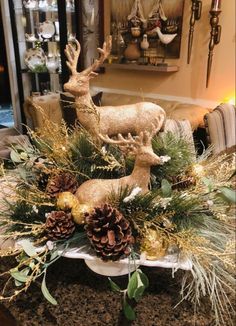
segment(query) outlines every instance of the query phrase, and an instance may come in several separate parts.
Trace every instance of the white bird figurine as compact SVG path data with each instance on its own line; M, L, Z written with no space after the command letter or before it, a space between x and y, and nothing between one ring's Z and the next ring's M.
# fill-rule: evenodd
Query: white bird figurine
M172 42L175 37L177 36L177 33L173 34L163 34L160 29L161 28L157 26L156 28L152 30L152 32L156 31L158 35L161 42L162 43L166 45Z

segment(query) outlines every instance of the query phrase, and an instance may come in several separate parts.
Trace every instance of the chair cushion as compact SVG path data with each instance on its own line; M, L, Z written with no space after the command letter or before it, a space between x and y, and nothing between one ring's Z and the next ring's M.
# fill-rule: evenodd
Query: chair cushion
M60 108L60 104L59 102L60 98L59 94L55 93L54 93L46 95L31 97L27 98L24 104L24 112L27 119L27 124L34 129L39 128L44 125L45 118L46 118L54 123L60 124L62 119L62 113Z
M176 101L161 99L157 99L145 97L141 95L140 96L134 95L119 94L113 93L104 93L102 99L102 106L115 105L135 104L136 102L147 101L152 102L162 107L166 111L167 118L177 120L189 120L191 125L192 130L195 130L200 127L205 127L204 120L204 115L209 113L210 109L193 104L183 103Z
M213 153L216 154L226 150L226 149L236 145L236 136L235 132L236 128L236 110L234 105L224 103L220 105L212 112L205 115L205 123L207 131L209 144L211 144L213 148Z
M194 152L195 152L194 140L193 138L192 129L189 121L187 120L180 120L182 121L171 119L167 119L165 124L164 133L168 132L169 131L173 133L179 138L183 138L188 142L190 150Z

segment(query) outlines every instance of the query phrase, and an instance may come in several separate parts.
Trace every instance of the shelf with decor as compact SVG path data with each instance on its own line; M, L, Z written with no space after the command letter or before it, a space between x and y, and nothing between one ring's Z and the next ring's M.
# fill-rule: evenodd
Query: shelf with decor
M63 73L60 71L61 72L57 71L53 72L46 70L48 71L33 71L25 69L23 69L22 68L21 73L26 74L44 74L49 75L47 74L52 75L59 75Z
M184 1L182 0L173 3L157 1L154 2L150 0L142 1L134 0L133 6L128 8L124 3L117 4L112 3L111 8L110 31L112 38L112 49L109 63L115 68L131 70L138 70L162 72L177 72L180 68L172 63L168 64L168 59L180 59L180 49L182 32L183 12ZM122 12L122 17L119 13Z
M110 63L112 64L107 63L103 65L106 68L120 69L129 70L146 71L165 72L176 72L179 70L179 66L175 65L159 65L155 66L149 65L143 65L134 63L122 63L124 64L116 63Z

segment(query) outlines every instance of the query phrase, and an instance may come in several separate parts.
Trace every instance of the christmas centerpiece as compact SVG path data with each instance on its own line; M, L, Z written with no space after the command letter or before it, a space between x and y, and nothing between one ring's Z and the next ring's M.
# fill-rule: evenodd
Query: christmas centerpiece
M112 290L122 294L122 303L125 316L131 320L136 317L131 303L140 299L149 283L147 276L142 272L142 266L172 268L175 273L179 268L184 269L181 292L183 298L199 304L202 296L208 295L215 313L216 324L223 325L223 312L231 314L231 299L234 289L234 264L235 244L233 223L235 203L235 154L213 157L207 152L197 159L188 141L169 132L162 132L165 124L165 112L157 105L145 102L124 106L99 108L94 105L89 94L89 80L110 52L110 38L99 51L102 56L91 66L79 74L76 69L80 46L67 46L66 53L72 77L64 87L74 95L78 121L73 129L69 129L63 121L60 126L45 119L44 127L36 131L28 130L29 140L11 145L11 162L4 162L1 166L1 179L2 191L0 220L2 233L1 238L11 238L16 243L10 248L1 247L0 256L16 257L15 267L2 273L1 277L8 277L0 296L0 300L11 300L27 289L37 279L41 280L42 293L53 305L58 303L45 286L47 269L62 256L83 259L90 268L96 272L110 277L128 274L127 289L122 289L109 277Z

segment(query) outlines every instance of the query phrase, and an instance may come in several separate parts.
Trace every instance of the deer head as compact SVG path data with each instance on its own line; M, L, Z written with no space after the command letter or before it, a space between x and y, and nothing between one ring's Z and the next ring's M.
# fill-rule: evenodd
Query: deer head
M100 139L106 143L118 145L123 151L130 154L135 156L135 165L139 166L148 167L162 163L160 159L153 151L152 146L152 138L156 133L156 129L153 124L153 128L150 132L146 131L142 132L137 136L134 137L129 133L127 138L125 138L120 134L118 134L117 139L112 139L106 135L99 135Z
M97 49L100 55L99 59L96 59L93 64L81 72L79 73L77 70L77 65L81 49L80 43L75 39L75 47L71 44L67 44L65 51L65 54L68 60L66 63L68 67L71 72L71 76L68 82L64 85L64 89L69 92L76 97L80 97L89 93L89 80L94 77L98 75L95 71L98 69L109 55L111 50L111 36L109 36L106 42L103 43L103 47Z
M76 196L80 203L89 203L94 205L100 205L108 200L109 195L111 192L119 192L121 188L130 187L140 187L143 194L149 191L150 175L150 166L155 165L162 164L161 159L153 151L151 142L153 135L157 132L155 127L151 132L145 131L134 137L130 133L126 139L120 134L118 134L117 139L112 139L107 135L99 134L100 139L106 143L118 145L122 149L126 149L130 153L135 154L135 162L133 170L130 175L117 179L92 179L85 182L77 189Z

